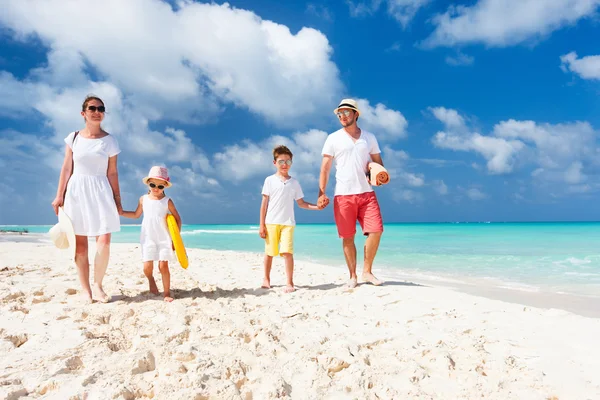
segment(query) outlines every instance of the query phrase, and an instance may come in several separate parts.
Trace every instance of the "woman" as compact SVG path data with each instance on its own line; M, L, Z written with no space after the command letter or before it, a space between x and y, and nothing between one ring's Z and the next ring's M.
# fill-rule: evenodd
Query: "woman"
M105 303L109 301L109 297L102 288L102 282L107 268L110 252L111 233L121 230L119 216L122 212L117 165L117 154L121 153L117 140L102 129L101 124L105 114L105 105L99 97L88 96L83 103L81 113L85 122L85 128L80 131L70 133L65 139L65 156L60 175L56 198L51 204L58 215L58 208L64 204L64 211L72 220L76 237L75 262L78 268L79 279L84 292L84 298L90 303L95 300ZM96 237L97 248L94 263L94 284L92 289L89 278L88 237Z

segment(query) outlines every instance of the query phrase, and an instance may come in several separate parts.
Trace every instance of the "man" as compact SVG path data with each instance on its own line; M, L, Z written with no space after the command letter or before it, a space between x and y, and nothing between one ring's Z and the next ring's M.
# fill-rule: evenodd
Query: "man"
M332 163L335 159L336 171L336 181L334 197L334 216L339 236L343 239L343 251L350 274L350 279L347 286L353 288L358 285L356 276L357 253L354 239L356 232L356 220L360 223L363 232L367 237L364 250L364 265L362 280L379 286L383 283L372 274L372 266L380 241L383 230L383 223L379 205L375 194L367 178L368 164L372 161L383 165L378 142L373 134L360 129L357 124L360 113L356 100L350 99L343 99L334 111L343 128L331 134L327 138L322 151L323 156L320 174L318 207L323 208L329 204L329 199L326 194L326 190Z

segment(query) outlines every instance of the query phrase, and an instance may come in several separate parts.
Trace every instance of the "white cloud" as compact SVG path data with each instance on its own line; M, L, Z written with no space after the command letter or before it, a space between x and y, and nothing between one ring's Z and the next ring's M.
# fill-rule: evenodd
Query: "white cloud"
M252 12L234 8L226 4L183 3L175 12L168 3L157 0L106 0L103 5L110 13L90 13L87 3L64 0L27 1L5 0L0 22L13 31L15 37L25 41L37 35L51 50L50 61L53 77L41 70L43 81L57 84L70 76L82 78L81 70L86 66L120 88L132 102L141 101L153 110L152 120L167 115L170 119L204 120L219 112L223 104L232 104L248 110L282 126L290 126L306 120L308 115L327 115L343 89L337 68L330 58L332 50L326 37L316 29L304 28L294 34L285 26L262 19ZM86 31L90 25L102 33L102 40L89 40L88 36L72 33Z
M308 3L306 8L306 12L324 20L329 22L333 21L333 15L329 9L325 6L320 4Z
M589 79L600 80L600 55L586 56L579 59L576 52L571 52L560 57L561 63L561 69L566 72L570 71L577 74L584 79Z
M395 18L403 27L407 27L412 20L420 9L428 4L432 0L387 0L387 10L388 14Z
M305 132L296 133L289 137L274 135L258 143L250 140L225 147L223 151L215 154L213 158L215 167L222 179L236 183L255 177L270 175L275 172L272 155L273 148L278 145L287 145L294 155L294 164L289 174L297 177L301 183L316 183L318 179L317 175L321 164L321 150L327 136L326 132L318 130L310 130Z
M466 190L466 193L468 197L472 200L477 201L482 200L488 197L487 195L480 190L476 188L471 188Z
M431 2L431 0L375 0L355 2L350 0L347 0L351 16L356 17L362 17L372 15L377 12L382 5L386 5L386 10L388 14L401 24L403 28L406 28L413 19L419 10Z
M580 19L593 15L600 4L600 0L522 0L509 3L505 0L479 0L476 4L469 6L450 6L445 13L436 15L433 19L433 23L436 27L433 33L423 43L425 47L465 45L475 43L481 43L488 46L503 47L517 44L526 41L539 39L562 27L576 24Z
M393 110L380 103L376 104L374 107L370 105L369 101L365 99L357 99L358 104L360 111L359 125L375 134L379 141L392 141L408 136L406 131L408 124L407 120L400 111Z
M446 184L445 184L443 180L437 180L433 182L433 188L438 194L443 195L447 195L448 193L448 188Z
M478 153L486 158L488 171L495 174L500 174L507 173L512 171L517 153L524 147L523 143L517 140L507 140L500 138L485 136L478 133L471 132L467 129L464 118L455 110L442 107L430 108L435 117L445 125L447 131L441 131L436 134L432 141L436 147L449 149L459 151L473 151Z
M501 174L508 173L527 164L536 166L531 176L541 181L561 182L570 185L580 184L588 180L588 175L585 171L589 167L599 167L597 159L600 149L597 142L600 132L596 130L587 122L576 122L559 124L537 123L533 121L517 121L512 119L495 124L490 135L484 135L470 130L464 118L454 110L438 107L430 109L434 116L444 124L446 129L435 134L432 141L436 147L481 154L487 161L487 169L490 173ZM474 168L480 168L477 164L473 163Z
M518 121L512 120L502 121L495 126L493 132L497 137L516 139L534 144L533 153L534 161L543 168L558 169L565 169L575 161L583 159L589 159L594 157L598 148L597 141L598 134L588 122L579 122L560 124L539 124L533 121Z
M444 124L447 128L458 129L465 129L465 120L456 110L452 109L448 109L444 107L429 107L429 109L435 117L437 119Z
M474 62L474 57L463 53L459 51L455 56L448 56L445 58L445 62L450 65L453 66L468 66L473 64Z
M399 202L418 203L423 201L424 197L422 193L409 189L403 189L394 191L392 196L395 201Z

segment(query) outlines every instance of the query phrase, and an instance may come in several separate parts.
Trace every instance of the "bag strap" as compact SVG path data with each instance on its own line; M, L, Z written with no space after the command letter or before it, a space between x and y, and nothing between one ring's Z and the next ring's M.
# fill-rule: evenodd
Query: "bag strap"
M79 131L76 131L74 135L71 147L72 152L73 152L75 140L77 136L79 133ZM71 175L72 175L74 167L74 161L72 157L72 164Z

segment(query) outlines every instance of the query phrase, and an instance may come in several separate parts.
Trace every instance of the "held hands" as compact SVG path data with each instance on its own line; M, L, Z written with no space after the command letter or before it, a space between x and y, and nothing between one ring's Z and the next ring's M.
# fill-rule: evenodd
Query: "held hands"
M328 206L330 201L328 197L324 194L320 196L319 197L317 203L318 208L322 210Z
M56 197L52 203L52 206L56 215L58 215L58 209L59 207L63 206L63 198L61 197Z
M260 225L259 230L259 236L264 239L265 239L267 235L266 227L264 225Z

